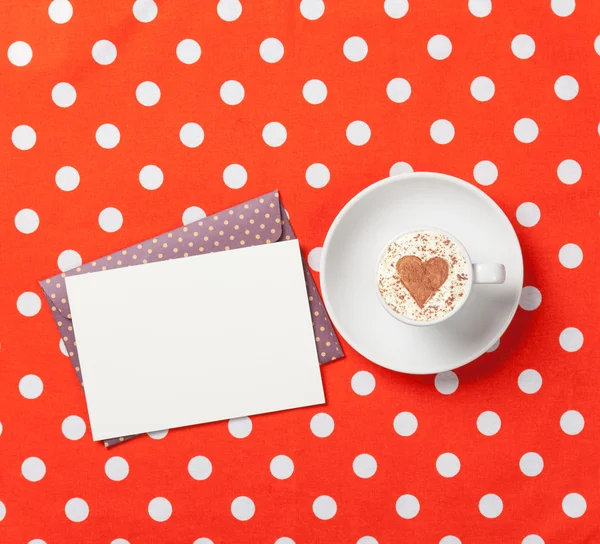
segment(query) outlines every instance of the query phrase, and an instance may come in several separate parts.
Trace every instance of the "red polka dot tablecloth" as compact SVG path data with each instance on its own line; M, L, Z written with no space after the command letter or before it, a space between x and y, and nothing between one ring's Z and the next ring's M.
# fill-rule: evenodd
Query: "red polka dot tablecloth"
M0 12L0 150L1 176L0 405L0 543L196 544L579 544L600 542L597 291L599 213L597 172L600 165L600 4L589 0L502 1L498 0L293 0L161 0L8 2ZM525 284L516 317L502 339L477 361L456 371L425 377L403 376L373 365L343 344L347 358L322 366L327 405L150 434L108 449L91 440L84 397L36 281L278 188L317 282L321 249L330 221L355 193L387 175L413 171L442 171L466 179L495 199L514 223L524 252Z

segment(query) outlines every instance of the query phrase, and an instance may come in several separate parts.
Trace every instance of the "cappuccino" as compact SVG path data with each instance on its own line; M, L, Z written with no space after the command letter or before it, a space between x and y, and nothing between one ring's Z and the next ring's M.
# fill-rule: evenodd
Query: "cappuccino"
M432 230L422 230L408 233L396 239L386 247L379 262L377 276L378 289L382 300L392 313L407 320L426 323L440 320L460 306L463 302L470 286L471 267L461 247L445 233Z

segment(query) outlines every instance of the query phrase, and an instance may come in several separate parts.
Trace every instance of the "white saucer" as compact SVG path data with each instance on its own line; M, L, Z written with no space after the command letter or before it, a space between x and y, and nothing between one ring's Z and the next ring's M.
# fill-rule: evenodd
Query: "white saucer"
M483 192L467 182L448 175L433 173L410 173L391 177L375 183L355 196L336 217L327 235L322 252L320 277L324 301L332 321L346 341L359 353L376 364L396 371L413 374L429 374L455 369L476 359L498 340L510 323L517 308L523 281L523 262L519 242L510 221L494 201ZM416 327L402 323L390 315L378 300L374 271L381 249L398 233L424 225L450 232L465 246L474 263L503 263L506 269L506 282L501 285L474 285L468 300L456 314L442 323L426 327Z

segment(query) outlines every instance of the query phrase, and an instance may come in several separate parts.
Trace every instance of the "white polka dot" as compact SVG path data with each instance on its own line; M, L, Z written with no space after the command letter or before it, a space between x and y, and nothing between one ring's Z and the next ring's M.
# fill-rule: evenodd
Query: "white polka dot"
M472 81L470 88L471 95L478 101L483 102L488 101L494 96L495 92L495 86L493 81L489 78L485 76L479 76Z
M149 432L147 434L151 439L156 440L161 440L165 438L168 434L168 429L163 429L165 430L161 430Z
M25 208L21 210L15 215L14 222L15 226L20 233L26 234L30 234L37 230L40 222L38 214L32 209Z
M449 38L443 35L435 35L428 41L427 48L429 54L433 59L438 60L443 60L449 57L452 51L452 44Z
M519 464L520 469L523 474L530 477L534 477L539 475L543 471L544 463L542 457L538 453L532 452L528 452L521 457Z
M571 269L578 267L582 263L583 257L583 253L581 249L578 245L571 243L563 245L560 250L558 255L560 263L566 268Z
M240 439L246 438L251 434L253 425L251 419L248 417L239 417L228 420L228 429L230 434L234 437Z
M183 225L187 225L201 220L207 216L205 212L202 208L195 206L191 206L186 209L182 215L182 221Z
M285 127L281 123L277 122L269 122L263 129L262 133L262 137L266 144L272 147L280 147L286 141L287 137L287 132Z
M437 374L434 381L435 387L439 393L446 395L449 395L455 392L458 388L459 384L459 380L456 374L452 371L448 371Z
M545 544L544 540L539 536L534 534L532 534L527 536L522 540L521 544Z
M560 346L567 352L575 352L579 350L582 346L584 342L584 337L582 333L579 329L572 327L568 327L563 330L560 334L559 339Z
M443 537L440 541L439 544L462 544L460 540L456 537L451 535Z
M160 101L161 93L160 89L156 83L150 81L146 81L139 84L136 89L136 98L141 105L148 107L150 107L155 105Z
M396 502L396 511L399 516L404 519L411 519L415 518L418 514L420 510L420 504L418 500L414 495L406 494L399 497Z
M313 79L308 81L304 84L302 92L305 100L309 103L314 105L321 104L326 99L327 95L327 88L324 82L317 79Z
M577 81L574 77L567 75L563 75L558 78L555 83L554 87L555 95L562 100L569 101L575 98L579 91L579 85Z
M587 503L583 496L577 493L570 493L564 497L562 503L562 507L563 511L568 517L573 518L578 518L584 515L587 508Z
M80 182L80 176L78 172L74 167L70 166L63 166L56 172L55 179L56 184L61 190L66 191L72 191L77 188Z
M113 149L119 144L120 140L120 131L115 125L106 123L102 125L97 129L96 134L96 140L99 146L105 149Z
M409 98L411 94L411 86L409 82L405 79L401 78L394 78L387 84L386 91L388 98L392 101L396 103L401 103L406 102Z
M201 481L205 480L211 475L212 471L212 464L208 458L203 456L196 456L191 459L188 464L188 471L190 475L194 480Z
M123 217L121 212L117 208L109 207L102 210L99 215L98 220L101 229L107 232L111 233L116 231L120 229L123 223Z
M136 0L133 5L133 13L135 18L139 21L143 23L147 23L153 21L156 17L158 13L158 8L154 0Z
M305 178L307 182L311 187L316 188L323 188L329 183L330 179L330 172L328 168L323 164L319 163L314 163L308 167L305 174Z
M408 12L409 8L409 4L408 0L384 0L384 9L386 14L390 17L394 19L398 19L404 17Z
M320 18L323 14L325 10L325 5L323 0L302 0L300 3L300 11L303 17L309 20L316 20Z
M154 521L161 522L167 521L171 517L173 509L171 504L166 498L162 497L156 497L150 501L148 507L148 511L149 515Z
M499 339L491 345L486 351L486 353L491 353L497 350L500 345L500 339Z
M86 424L84 420L80 417L75 415L71 415L64 419L61 426L62 434L68 439L73 441L81 439L85 435L86 429Z
M130 542L125 539L124 539L119 538L114 540L109 544L130 544Z
M376 459L372 456L368 454L360 454L354 459L353 464L353 470L356 475L361 478L366 479L370 478L376 473L377 469L377 463Z
M343 49L344 54L347 59L353 62L358 62L363 60L367 56L368 50L368 46L366 41L362 37L354 36L349 38L344 42Z
M244 167L238 164L231 164L224 169L223 174L223 180L226 186L232 189L238 189L242 187L246 184L248 177L247 172Z
M496 165L492 162L487 160L483 160L476 164L473 171L473 175L476 182L484 186L488 186L492 184L497 180L498 176L498 169Z
M562 415L560 419L560 426L563 431L567 434L573 436L579 434L584 428L585 422L584 418L581 413L575 410L569 410Z
M164 180L164 176L162 170L158 166L154 165L146 165L140 170L138 179L143 188L150 190L155 190L159 188L162 184Z
M530 202L525 202L527 203L523 203L517 208L516 215L517 220L522 226L529 227L535 226L539 221L541 217L541 212L538 206L534 203Z
M530 143L534 141L538 137L539 133L539 129L535 121L529 118L522 118L515 123L514 128L514 134L517 139L518 140L523 143Z
M374 376L370 372L366 371L359 371L352 376L351 383L351 387L355 393L361 396L365 396L370 394L374 391L376 383Z
M62 82L55 85L52 90L51 94L53 102L58 106L62 108L67 108L71 106L75 103L77 95L75 88L70 84L66 82Z
M442 476L446 478L451 478L457 475L460 470L461 465L459 458L455 454L451 453L444 453L439 456L436 461L436 469L438 473Z
M537 393L540 389L542 385L542 379L541 374L537 371L533 369L528 369L521 372L518 378L518 385L521 391L528 394L533 394Z
M16 66L21 67L27 65L32 59L33 53L32 49L30 45L23 41L16 41L9 46L7 53L8 58L11 63Z
M320 270L321 260L322 247L317 247L312 249L309 253L308 258L308 263L311 269L317 272L321 271Z
M182 143L187 147L191 148L195 148L202 144L204 137L204 131L200 125L196 123L190 122L182 126L180 130L179 136Z
M220 96L224 103L231 105L237 105L241 103L245 95L245 91L243 85L239 82L234 80L230 80L223 83L220 89Z
M472 15L481 18L488 16L492 10L492 0L469 0L468 4L468 8Z
M443 119L439 119L432 124L430 128L430 135L433 141L439 144L443 145L447 144L452 141L455 135L455 131L454 127L450 121Z
M404 174L413 172L414 170L412 166L409 163L400 161L402 162L397 162L390 167L389 175L392 176Z
M322 412L317 414L316 414L311 418L310 425L311 432L316 436L320 438L324 438L330 436L334 430L334 426L335 426L333 418L328 414Z
M46 471L46 467L43 461L37 457L30 457L23 462L21 468L21 473L25 479L31 482L37 482L44 478Z
M350 143L356 146L361 146L366 144L370 140L371 134L371 130L368 124L363 121L358 120L350 123L346 130L346 137Z
M374 537L370 536L364 536L360 538L359 539L356 544L379 544L377 540Z
M106 475L110 480L117 481L122 481L128 476L129 472L129 466L127 462L123 457L115 456L108 459L105 464L105 471Z
M559 165L557 169L557 175L560 181L565 184L569 185L577 183L581 179L582 173L582 169L578 162L571 159L567 159L562 161Z
M492 436L498 433L501 427L501 420L497 413L490 411L485 411L480 414L477 419L477 428L480 433L486 436Z
M50 4L48 10L48 14L50 18L54 23L59 24L63 24L67 22L72 18L73 12L73 8L69 0L53 0Z
M117 51L116 47L113 43L108 40L100 40L93 45L92 52L92 57L98 64L103 65L109 65L114 62L117 56Z
M82 265L82 259L78 252L68 249L70 250L65 250L58 256L57 262L59 269L63 272L70 270Z
M236 498L235 498L231 504L231 513L237 520L242 521L247 521L253 517L255 513L255 505L253 501L249 498L245 496L241 496Z
M295 544L295 543L291 538L285 537L281 537L276 540L274 544Z
M64 356L68 356L68 353L63 339L61 338L59 342L59 348L61 352Z
M3 502L1 500L0 503L0 522L5 518L6 514L6 508Z
M479 510L481 514L485 517L490 519L497 518L501 513L503 509L503 503L501 499L498 495L492 494L487 494L480 499L479 504Z
M24 316L29 317L35 316L39 312L41 308L41 299L36 293L32 292L24 292L18 297L17 302L17 308L19 312Z
M188 65L193 64L199 60L201 55L201 48L198 42L190 38L182 40L177 46L176 51L177 58L183 63Z
M273 476L277 479L282 480L288 479L292 475L294 471L294 464L292 460L288 456L284 455L278 455L271 460L270 467L270 471Z
M239 0L219 0L217 7L217 12L220 18L225 21L230 22L234 21L239 18L242 12L242 5Z
M211 539L203 537L196 540L195 540L193 544L214 544L214 543Z
M535 42L532 37L526 34L519 34L512 39L511 45L511 49L513 53L517 58L525 60L532 57L535 51Z
M89 507L87 503L83 499L79 498L72 498L66 503L65 508L65 512L66 516L70 521L75 522L82 522L88 518L89 512Z
M0 423L0 435L1 437L3 430L3 426L1 421Z
M259 51L261 57L265 62L270 63L276 63L281 60L284 54L284 47L281 41L276 38L271 37L266 39L260 44Z
M418 421L415 415L410 412L400 412L394 419L393 425L396 433L401 436L406 437L413 435L416 431L418 426Z
M553 12L557 15L561 17L566 17L570 15L574 12L575 8L575 0L551 0L551 7Z
M536 287L530 286L525 286L522 290L519 302L519 306L524 310L531 311L537 309L540 305L542 301L542 296L540 291Z
M600 35L598 36L597 36L594 42L594 47L595 51L599 56L600 54Z
M313 503L312 507L314 515L319 519L324 520L329 520L333 518L336 514L337 510L337 505L335 501L332 497L325 495L317 497Z
M81 266L82 261L81 259L81 255L76 251L72 249L65 249L58 257L58 268L60 268L61 272L65 272L74 268Z
M15 147L20 150L25 151L29 150L34 147L37 139L37 136L33 128L27 125L18 125L13 131L11 137L12 142Z

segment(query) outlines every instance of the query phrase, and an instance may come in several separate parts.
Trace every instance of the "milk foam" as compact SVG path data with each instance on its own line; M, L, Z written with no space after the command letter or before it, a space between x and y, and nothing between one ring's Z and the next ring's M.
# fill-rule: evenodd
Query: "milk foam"
M421 322L435 321L450 313L463 302L469 283L471 269L463 252L452 239L442 233L434 231L419 231L409 233L399 238L390 244L384 252L378 267L378 288L384 302L393 312L411 320ZM425 262L435 257L443 258L449 265L448 277L441 287L435 292L422 308L417 304L400 280L396 267L398 260L405 256L416 256Z

